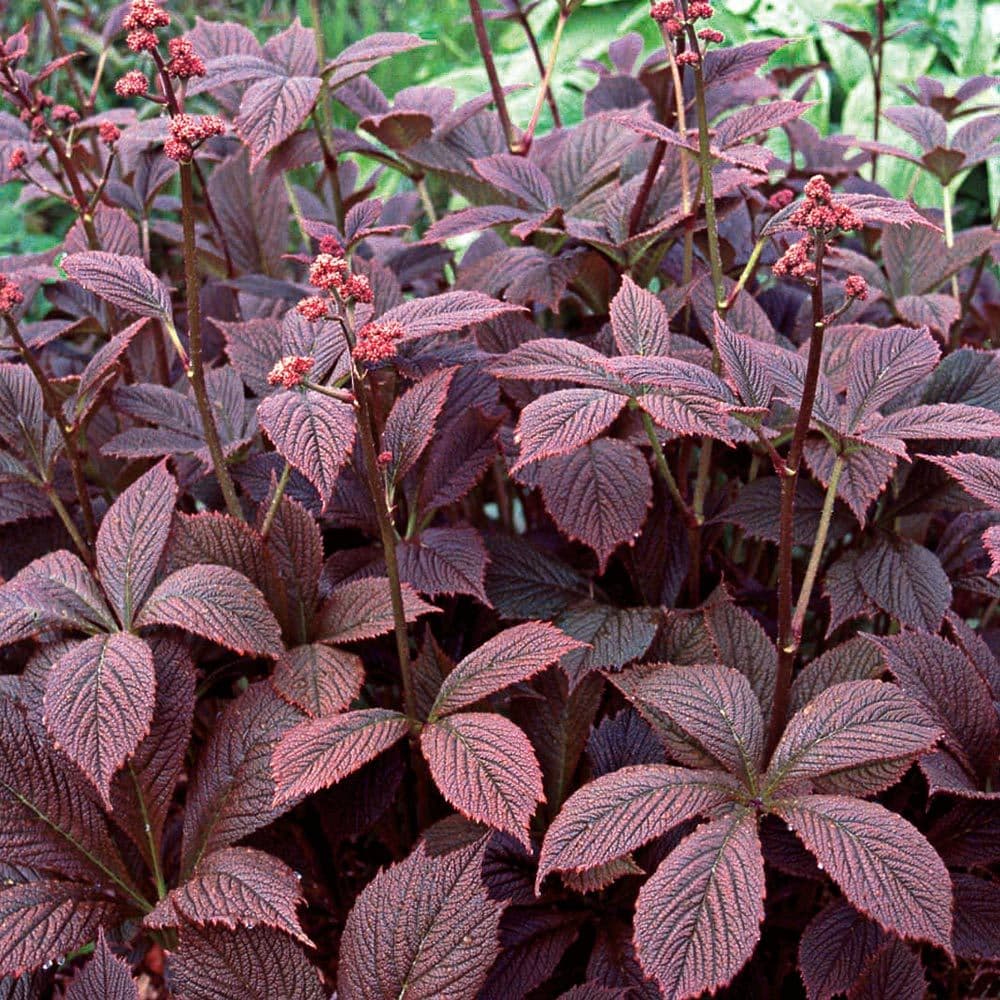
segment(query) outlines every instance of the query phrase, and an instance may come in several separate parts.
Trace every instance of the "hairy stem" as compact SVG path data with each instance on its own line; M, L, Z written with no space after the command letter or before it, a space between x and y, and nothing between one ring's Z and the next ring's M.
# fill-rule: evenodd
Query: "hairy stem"
M200 291L195 237L193 175L191 163L181 163L179 169L181 189L183 232L183 255L188 325L189 357L186 372L194 393L207 445L228 512L239 520L245 520L227 465L210 400L207 393L201 336Z
M481 6L478 0L469 0L469 7L475 35L487 75L497 112L508 148L512 152L516 152L519 142L518 133L510 117L503 88L496 67Z

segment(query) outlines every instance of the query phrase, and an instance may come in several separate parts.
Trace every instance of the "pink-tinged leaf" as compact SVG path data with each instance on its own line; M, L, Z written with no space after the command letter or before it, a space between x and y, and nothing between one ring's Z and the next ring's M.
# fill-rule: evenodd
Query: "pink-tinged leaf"
M165 625L184 629L240 653L276 657L283 651L280 627L260 592L241 574L227 567L197 564L176 571L159 584L146 602L136 620L136 626Z
M549 623L541 622L528 622L505 630L484 643L458 663L445 679L429 716L432 722L460 709L473 704L516 683L524 681L557 662L565 654L584 645Z
M1000 510L1000 459L971 453L948 456L926 455L919 456L938 465L955 478L962 487L974 497L994 509Z
M251 685L247 692L226 707L216 722L196 768L188 792L184 823L182 874L189 875L202 855L229 846L268 824L284 811L273 807L274 784L270 769L271 753L281 736L302 719L302 714L277 695L267 682Z
M126 632L93 637L76 646L56 662L50 671L44 698L45 724L55 742L81 769L98 791L107 806L111 806L110 788L113 775L131 755L149 731L155 700L155 670L151 651L144 641Z
M7 862L54 872L89 883L121 881L128 884L128 876L113 841L96 794L75 767L61 755L55 753L42 727L9 699L3 697L0 701L0 855Z
M353 446L356 426L352 406L316 392L306 391L284 391L265 399L257 410L258 420L279 453L315 486L324 503L328 502L334 491L340 469L350 454Z
M663 303L656 295L638 286L629 276L624 275L620 289L610 304L610 318L615 342L622 355L642 355L667 356L670 352L669 316Z
M496 189L524 203L530 208L541 211L551 208L556 202L556 195L551 183L545 173L526 158L504 153L475 160L471 164L476 173Z
M180 933L178 947L168 956L167 981L173 995L191 1000L222 1000L227 997L254 1000L286 998L297 1000L325 1000L326 996L317 972L296 944L286 935L267 927L229 929L211 926L201 927L186 923Z
M804 666L793 683L790 699L790 713L796 713L832 685L849 681L878 679L884 671L882 659L876 647L863 636L857 636L827 650Z
M364 671L361 659L356 655L320 644L310 644L293 648L280 656L271 677L271 683L280 695L312 717L329 716L342 711L359 695L364 682Z
M338 975L338 995L344 1000L378 1000L405 995L408 1000L475 1000L499 951L498 932L503 903L492 898L482 876L486 839L433 858L423 842L402 862L378 874L358 898L343 930ZM379 927L379 935L372 934L372 927Z
M497 376L504 379L569 381L583 385L625 392L619 380L610 373L607 366L608 358L593 349L575 341L549 338L527 341L493 363L492 370Z
M280 324L272 318L254 318L244 322L226 322L212 318L211 323L221 331L226 343L226 354L230 362L253 394L259 397L267 396L273 391L267 381L267 377L277 358L282 355Z
M86 251L68 255L61 261L61 267L76 282L99 297L131 313L172 322L172 313L169 293L163 284L144 264L140 258L98 251Z
M387 472L392 482L399 482L413 467L433 437L437 420L444 406L451 381L457 368L445 368L432 373L405 392L393 405L385 424L382 439L383 449L392 453L392 461Z
M270 854L252 848L225 848L202 857L190 878L169 893L145 919L145 926L155 928L178 926L177 915L196 925L217 924L230 929L261 925L281 930L308 945L312 944L302 930L295 910L302 901L300 884L293 870Z
M389 581L385 578L365 578L340 585L326 599L318 610L313 631L314 641L339 644L373 638L392 631L394 624ZM414 621L421 615L437 609L423 601L408 584L401 585L406 621Z
M435 783L447 801L466 817L508 833L530 850L529 823L539 803L544 801L542 774L532 746L525 733L512 722L496 713L460 712L425 725L421 733L421 748Z
M520 445L519 459L511 468L512 473L535 460L567 454L588 443L608 429L621 412L626 402L625 397L594 388L580 388L554 391L535 399L522 410L515 439Z
M644 764L625 767L602 776L573 793L547 831L539 859L536 892L550 871L582 872L622 857L687 820L707 814L735 798L741 786L731 777L721 771L693 770L660 764Z
M911 203L895 199L865 194L837 194L835 198L837 204L845 205L854 211L866 225L897 225L905 227L916 225L933 229L938 228L917 211Z
M880 409L902 392L928 375L936 366L940 358L940 350L926 327L917 330L897 326L875 333L864 339L852 354L846 405L849 415L848 430L852 431L863 424L866 418Z
M268 39L263 48L264 54L290 76L314 74L317 70L315 43L315 38L311 30L302 25L300 20L297 16L289 27Z
M356 771L404 737L409 732L409 725L405 717L396 712L383 709L366 709L306 721L288 731L276 746L272 758L272 769L275 783L274 804L279 806L334 784Z
M434 223L425 233L421 242L427 244L436 243L472 232L477 232L499 225L517 223L525 218L526 210L508 205L488 205L486 206L475 206L452 213Z
M277 76L257 80L244 93L239 113L233 122L237 133L250 149L250 168L255 167L268 153L294 133L311 112L322 87L322 81L316 76Z
M114 955L108 945L102 929L98 931L97 943L93 955L81 972L72 981L66 992L66 1000L136 1000L140 1000L139 987L132 975L130 966L124 961Z
M137 480L119 496L106 513L99 530L96 543L97 567L104 589L126 629L131 627L135 614L148 594L170 531L172 514L177 495L177 484L166 468L166 464L161 462Z
M121 359L138 333L148 325L145 318L126 327L95 352L82 373L72 401L72 413L76 422L81 423L98 401L101 392L112 380Z
M835 996L846 993L860 975L868 960L887 940L886 934L880 927L839 898L827 906L807 925L802 935L799 947L799 968L806 990L808 1000L832 1000Z
M573 638L587 644L564 655L559 662L569 680L572 691L591 673L602 669L620 669L630 662L644 655L655 637L660 619L659 610L650 608L622 608L585 601L571 607L557 618L556 624Z
M438 595L469 594L489 607L489 600L485 591L485 574L489 557L479 531L470 527L427 528L418 535L399 543L397 553L400 577L415 590L433 597Z
M814 103L791 100L772 100L767 102L737 111L721 122L716 130L716 142L723 148L729 147L752 137L800 118Z
M833 795L807 795L773 804L773 811L789 825L842 890L849 903L887 929L905 938L930 942L951 954L952 905L949 875L942 861L920 832L900 816L873 802Z
M883 611L897 618L905 625L933 633L939 630L945 613L951 604L951 585L938 557L922 546L903 538L880 537L876 545L862 552L858 557L855 572L871 602Z
M990 558L991 562L989 573L991 577L997 576L1000 572L1000 525L995 525L986 529L983 535L983 544L986 551Z
M723 367L726 382L744 405L756 408L769 408L775 387L772 374L764 362L765 356L753 350L753 340L737 333L714 313L715 342Z
M350 71L357 66L356 73L363 73L378 63L393 56L430 44L416 35L399 32L376 32L344 48L334 60L326 65L323 70L324 75L329 74L331 89L350 78Z
M859 438L878 447L888 447L892 450L893 439L906 440L921 440L937 438L948 440L963 440L992 439L1000 435L1000 414L986 408L958 403L937 403L912 407L880 418L874 418L857 433Z
M893 455L865 446L857 446L848 454L845 468L837 488L837 498L847 504L861 525L865 525L869 506L885 489L899 460ZM804 453L807 464L824 487L828 486L837 455L826 440L807 438Z
M771 795L793 788L806 779L818 791L857 795L874 794L899 777L919 754L931 749L941 733L941 727L924 713L919 705L894 685L875 680L858 680L834 684L821 693L791 719L773 755L764 784Z
M926 995L927 985L921 960L911 947L898 940L889 940L867 962L861 974L848 992L848 1000L908 1000Z
M759 938L759 925L764 915L764 867L754 813L739 810L704 825L685 838L644 885L636 902L635 945L643 971L655 981L666 996L686 1000L729 983L751 957Z
M124 910L120 901L95 887L67 881L37 880L0 889L0 975L16 975L39 968L54 957L72 952L95 938L100 928L114 926L124 917Z
M1000 884L977 875L954 872L952 876L955 900L954 948L956 956L976 962L984 961L994 963L1000 961Z
M613 553L621 544L631 541L640 531L652 498L652 483L647 462L637 448L624 441L599 438L570 455L551 458L540 465L538 477L545 506L557 525L566 535L587 545L597 554L602 573Z
M45 411L41 391L30 369L24 364L6 364L0 364L0 438L5 439L21 456L43 451L46 420Z
M952 296L941 294L923 294L925 295L903 296L896 299L895 306L898 315L905 321L916 326L929 327L941 340L946 340L951 327L960 317L960 305Z
M392 308L381 317L383 322L396 321L404 327L403 339L410 340L435 334L455 331L496 318L506 313L523 311L521 306L501 301L477 291L452 291L421 299L413 299Z

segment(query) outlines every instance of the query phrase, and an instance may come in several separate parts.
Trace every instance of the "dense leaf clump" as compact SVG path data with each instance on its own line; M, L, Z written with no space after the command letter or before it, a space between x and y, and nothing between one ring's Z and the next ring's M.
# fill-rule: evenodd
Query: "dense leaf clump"
M636 33L612 39L571 126L562 120L553 77L559 40L580 2L560 0L548 61L518 0L490 13L468 3L491 91L465 102L437 85L384 94L368 73L426 43L412 34L378 33L333 54L298 20L264 41L237 22L182 23L156 0L137 0L96 16L102 55L67 53L51 3L46 63L36 23L0 35L0 182L18 184L22 203L72 223L59 250L0 259L0 997L346 1000L574 998L989 996L1000 981L1000 639L992 621L1000 595L1000 294L996 221L957 228L956 190L1000 151L989 77L948 92L926 77L882 112L883 4L875 34L830 23L870 55L880 119L917 144L820 133L808 122L816 67L768 66L780 40L727 45L711 5L693 0L652 4L655 52ZM533 112L522 130L497 74L486 21L519 23L539 58ZM894 157L940 184L944 212L889 194L878 168Z

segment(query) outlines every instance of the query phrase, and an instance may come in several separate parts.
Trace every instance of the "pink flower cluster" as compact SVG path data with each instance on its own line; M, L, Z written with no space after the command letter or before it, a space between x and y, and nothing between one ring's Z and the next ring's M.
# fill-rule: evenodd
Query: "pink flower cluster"
M867 300L869 293L869 287L865 279L859 275L851 275L845 280L844 291L848 298L855 299L861 301Z
M99 123L98 132L100 140L107 145L113 145L120 139L121 133L117 125L110 121L103 121Z
M132 70L125 73L115 84L114 88L117 95L124 98L144 96L148 91L149 85L146 75L138 70Z
M768 200L768 207L775 211L781 210L788 206L794 199L794 192L786 187L773 193Z
M289 355L281 358L272 368L267 377L268 384L275 386L280 385L287 389L295 388L301 385L305 377L313 368L315 364L315 358L304 356Z
M355 345L352 354L354 360L360 363L375 364L395 357L397 353L396 341L402 337L405 331L403 326L396 320L375 320L364 325L358 331Z
M714 10L709 3L695 0L687 5L686 13L671 0L659 0L651 5L650 14L654 21L662 25L667 34L677 37L683 33L686 24L692 24L697 21L710 19L714 14ZM706 28L699 31L698 36L706 41L721 43L724 39L723 34L715 29ZM677 60L683 64L699 61L697 53L681 53L689 57L683 60ZM694 56L693 61L689 56Z
M300 300L295 307L296 311L309 322L319 322L327 317L329 310L329 301L319 296L309 296Z
M27 153L23 147L16 147L10 154L7 163L8 171L12 173L16 172L24 168L28 161Z
M846 205L834 201L831 186L822 176L815 175L806 184L804 188L805 199L788 219L789 224L800 229L829 233L838 230L852 230L862 228L862 222L853 210Z
M206 75L206 68L203 60L195 52L192 44L188 39L181 37L171 38L168 44L170 59L167 65L167 71L173 77L180 79L187 79L195 77L202 77Z
M178 114L171 119L169 129L170 134L164 145L164 152L167 157L178 162L189 162L193 158L194 148L210 137L224 134L226 126L224 120L216 115L202 115Z
M346 259L331 251L342 249L334 237L324 237L321 241L321 251L312 261L309 271L309 280L313 286L335 294L344 301L351 300L362 303L371 303L374 299L374 294L367 276L353 274ZM303 310L318 311L318 307L310 304L303 306ZM324 241L329 250L322 250ZM308 315L300 309L303 315Z
M0 273L0 314L9 313L13 308L24 300L24 295L18 283L3 273Z
M159 41L154 29L167 26L170 22L170 15L152 0L133 0L128 14L123 21L123 26L127 33L127 45L132 52L154 51L158 46Z
M790 247L772 267L773 274L780 277L793 277L802 280L807 280L813 278L816 272L816 266L814 261L815 247L815 239L808 235Z

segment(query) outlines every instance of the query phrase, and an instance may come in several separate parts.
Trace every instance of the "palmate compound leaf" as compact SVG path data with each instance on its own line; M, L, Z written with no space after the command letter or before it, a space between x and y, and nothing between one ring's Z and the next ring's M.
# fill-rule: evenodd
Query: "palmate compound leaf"
M382 438L383 448L391 453L392 457L387 473L392 482L399 482L414 466L433 436L437 419L445 403L450 385L457 369L453 367L441 369L426 376L400 396L393 405L385 424Z
M385 322L396 321L404 327L403 339L409 340L458 330L496 318L504 313L524 311L522 306L500 301L480 292L472 291L452 291L421 299L412 299L390 309L380 319Z
M313 639L318 642L339 644L373 638L391 632L394 626L390 586L388 578L376 577L350 581L339 586L325 599L318 609L313 628ZM408 584L402 583L401 588L405 618L408 622L415 621L420 615L439 610L422 600Z
M152 928L175 927L187 922L199 925L216 924L231 929L261 925L281 930L308 945L312 944L302 930L295 910L302 901L300 884L294 871L271 854L251 848L225 848L202 857L189 879L170 892L145 919L145 925Z
M483 864L488 838L439 856L432 856L422 841L406 860L378 874L358 898L346 922L341 944L337 986L342 1000L376 1000L404 996L408 1000L475 1000L499 951L498 928L504 904L492 898L483 880Z
M81 286L101 298L131 313L172 322L172 313L169 292L160 280L148 269L140 258L98 251L85 251L65 256L61 262L62 269Z
M329 716L342 711L359 695L364 681L363 664L360 657L343 650L317 643L294 647L280 656L270 679L272 685L280 695L311 717Z
M590 442L610 427L621 412L627 401L624 396L593 388L572 388L547 393L529 403L521 412L515 439L520 446L519 458L511 468L512 472L535 460L567 454Z
M52 879L40 879L0 889L0 975L16 975L39 968L55 956L64 955L75 950L95 938L99 928L113 926L123 919L125 911L120 901L95 886Z
M842 890L849 903L887 929L905 938L930 942L951 954L952 898L948 872L940 858L920 832L901 817L876 803L837 795L806 795L774 803L771 809L787 823Z
M659 764L646 764L625 767L602 776L573 793L547 831L539 859L536 892L549 872L583 872L622 857L687 820L706 815L734 798L741 787L731 776L721 771L695 770Z
M542 774L531 743L521 729L508 719L494 713L460 712L424 726L421 733L421 748L435 783L447 801L467 817L508 833L530 850L529 823L539 803L544 801Z
M176 571L158 585L148 599L136 619L138 628L153 625L174 626L204 637L239 653L276 657L283 651L280 628L260 592L241 573L224 566L196 564Z
M897 779L919 754L930 749L941 735L941 728L918 704L895 685L875 680L856 680L835 684L822 692L792 718L773 754L764 782L767 794L776 795L808 780L816 790L861 795L878 792Z
M274 805L280 807L298 798L334 784L353 773L404 737L410 730L406 717L397 712L383 709L365 709L309 720L296 726L283 735L272 753L271 766L275 784Z
M642 970L657 982L664 994L674 1000L686 1000L729 983L751 957L759 938L759 925L764 915L764 866L754 813L739 809L699 827L679 844L641 889L636 905L634 941Z
M621 287L610 304L610 316L613 335L619 351L623 355L666 356L670 354L670 343L669 316L663 303L656 295L640 287L627 274L623 276Z
M546 460L540 464L538 479L546 509L564 534L587 545L596 553L602 573L616 548L631 540L640 532L652 499L652 482L647 461L637 448L625 441L599 438L570 454Z
M75 646L55 663L49 673L44 699L45 724L56 746L65 751L95 786L106 806L111 807L111 782L115 773L132 754L149 730L155 703L155 669L150 648L143 640L127 633L94 636Z
M77 976L73 980L66 992L66 1000L140 1000L138 984L132 976L130 966L114 954L108 946L103 930L99 930L95 949L92 957Z
M229 929L215 926L201 927L186 923L180 931L178 947L168 957L167 982L173 995L182 1000L274 1000L281 998L300 1000L325 1000L326 995L321 985L318 973L295 943L285 934L267 927Z
M278 452L316 487L324 504L328 502L334 491L339 470L350 454L354 442L356 427L354 411L350 405L310 390L291 390L277 393L262 401L257 411L258 421Z
M160 462L131 485L112 504L101 523L96 542L97 567L103 587L125 628L130 628L136 611L146 598L170 532L172 514L177 495L177 484L166 468L166 462Z
M553 625L545 622L532 621L507 629L490 639L460 661L443 682L429 716L431 722L479 701L516 683L526 680L557 662L563 655L586 645L566 635Z

